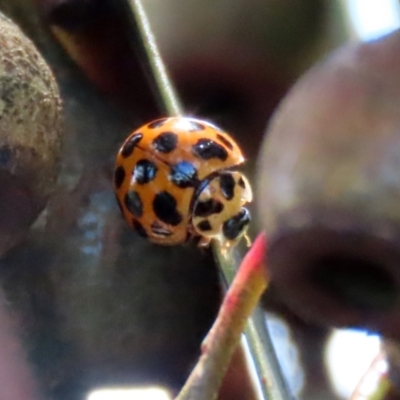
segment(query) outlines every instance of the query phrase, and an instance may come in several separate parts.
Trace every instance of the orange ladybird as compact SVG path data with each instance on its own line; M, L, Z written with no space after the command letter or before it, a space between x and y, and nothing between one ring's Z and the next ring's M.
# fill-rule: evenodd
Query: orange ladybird
M164 245L173 245L181 243L192 237L200 237L199 245L208 245L211 239L218 239L224 248L230 247L237 242L245 235L250 221L249 211L243 206L252 200L252 192L248 181L244 175L234 169L244 162L242 151L230 136L214 125L204 121L186 117L171 117L157 120L143 126L131 134L126 140L118 153L114 178L115 189L119 205L126 220L140 235L156 243Z

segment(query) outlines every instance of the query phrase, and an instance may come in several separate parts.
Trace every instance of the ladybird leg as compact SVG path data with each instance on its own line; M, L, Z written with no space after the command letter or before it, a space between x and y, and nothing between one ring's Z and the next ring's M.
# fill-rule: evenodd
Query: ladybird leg
M252 241L249 236L248 233L246 233L243 235L243 239L244 238L246 242L246 246L249 247L252 245Z

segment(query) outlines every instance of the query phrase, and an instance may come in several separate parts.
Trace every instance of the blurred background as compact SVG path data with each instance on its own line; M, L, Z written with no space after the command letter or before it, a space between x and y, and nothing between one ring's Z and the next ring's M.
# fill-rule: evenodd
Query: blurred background
M56 190L48 205L24 239L4 255L0 263L0 274L8 318L12 320L36 386L40 397L52 400L172 400L199 355L200 343L214 319L221 297L218 272L211 255L189 247L161 249L140 239L125 226L114 201L111 181L114 157L124 138L138 126L157 116L139 78L135 80L136 64L131 59L123 15L108 13L110 1L68 1L38 0L29 2L0 0L0 10L15 20L39 48L56 75L64 102L67 126L61 173ZM142 0L162 55L187 114L208 119L232 133L242 147L247 158L245 169L253 183L258 153L270 117L290 88L305 71L343 43L373 40L400 27L400 2L392 0L230 0L210 1ZM359 381L381 350L379 337L372 333L354 330L333 330L307 323L281 303L272 292L265 295L266 322L290 387L297 398L311 400L331 400L348 399ZM219 399L247 399L246 393L234 392L236 397L229 397L229 391ZM383 372L386 367L384 360L379 366ZM260 228L254 223L252 235Z

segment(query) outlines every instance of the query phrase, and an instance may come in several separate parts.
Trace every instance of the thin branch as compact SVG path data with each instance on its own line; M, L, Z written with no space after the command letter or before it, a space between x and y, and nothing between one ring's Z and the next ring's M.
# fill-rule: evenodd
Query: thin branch
M163 102L163 105L169 115L173 116L177 116L182 114L181 106L161 57L147 17L140 0L130 0L131 5L139 31L142 37L142 41L146 53L150 71L156 82L158 93Z
M286 400L291 398L279 364L276 357L262 311L257 308L251 319L245 333L252 357L257 370L260 386L265 400ZM129 0L132 10L134 19L142 36L142 55L148 59L143 60L148 71L149 77L154 84L155 96L161 101L160 108L171 115L182 115L182 110L180 104L167 73L158 49L147 18L140 0ZM216 241L213 245L214 256L229 286L232 281L240 263L240 257L234 257L227 259L222 253ZM257 293L250 296L253 311L261 293ZM248 295L247 289L243 288Z
M250 317L246 328L244 332L247 343L256 369L260 384L260 389L264 399L273 400L285 400L293 398L291 394L276 355L268 329L264 311L257 305ZM231 285L237 271L240 260L239 256L235 250L230 258L226 258L220 250L218 242L214 242L213 245L214 254L218 257L218 262L223 273L227 286Z
M382 349L372 361L371 364L364 375L361 379L349 400L384 400L389 398L393 387L387 372L387 357L384 351ZM372 388L374 388L372 392Z
M267 280L264 259L266 244L265 235L261 233L244 259L234 280L225 297L216 320L205 340L203 347L203 353L176 400L212 400L217 398L220 385L228 367L232 356L238 345L243 331L248 319L258 302L267 285Z

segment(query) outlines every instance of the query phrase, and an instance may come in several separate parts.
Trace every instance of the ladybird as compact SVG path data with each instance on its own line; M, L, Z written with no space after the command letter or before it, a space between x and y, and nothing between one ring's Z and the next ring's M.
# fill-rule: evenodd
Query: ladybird
M139 235L161 245L174 245L182 243L193 237L199 237L199 246L207 246L213 238L218 240L225 249L237 243L246 234L250 221L250 212L243 206L252 201L252 192L250 184L243 174L234 169L245 161L241 149L229 135L211 123L196 119L181 116L159 119L140 127L127 138L118 152L114 174L114 183L118 204L128 224L136 230Z

